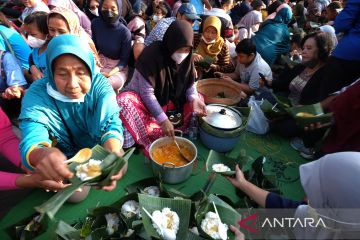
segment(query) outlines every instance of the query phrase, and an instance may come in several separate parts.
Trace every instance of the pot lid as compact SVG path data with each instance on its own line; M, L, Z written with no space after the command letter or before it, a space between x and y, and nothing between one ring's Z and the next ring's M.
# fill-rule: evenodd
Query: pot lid
M235 110L223 105L222 105L211 104L206 106L207 112L207 116L202 119L207 123L212 126L220 129L229 130L237 128L241 126L242 122L241 115Z

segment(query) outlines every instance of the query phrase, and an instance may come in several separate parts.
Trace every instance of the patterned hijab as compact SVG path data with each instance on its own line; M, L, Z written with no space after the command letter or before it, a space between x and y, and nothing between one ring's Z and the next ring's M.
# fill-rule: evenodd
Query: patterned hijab
M54 7L56 8L52 9L48 17L48 20L52 15L57 14L61 15L65 20L69 28L71 34L78 36L80 36L82 31L82 28L81 28L78 16L72 11L69 9L62 7Z
M215 40L215 43L211 44L206 44L202 38L196 49L196 53L197 53L204 57L207 56L214 58L220 53L224 43L224 39L220 36L221 26L221 22L219 18L215 16L210 16L208 17L207 17L204 23L203 29L203 33L208 27L214 27L217 31L217 36Z

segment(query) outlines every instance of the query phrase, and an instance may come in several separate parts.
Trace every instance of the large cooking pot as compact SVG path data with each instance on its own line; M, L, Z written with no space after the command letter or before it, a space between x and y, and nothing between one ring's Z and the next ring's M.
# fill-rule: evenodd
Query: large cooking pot
M163 137L158 139L152 143L149 149L149 153L151 161L153 172L155 176L159 176L163 182L172 184L176 184L184 181L189 178L192 173L193 167L194 167L194 163L197 157L197 149L195 145L189 140L185 138L176 136L175 138L179 145L182 145L189 149L194 156L190 162L185 165L179 167L174 164L170 162L160 164L155 161L152 155L154 150L155 149L169 144L173 144L173 139L169 137Z
M200 119L200 126L199 130L200 134L200 138L202 142L207 148L212 149L218 152L227 152L233 149L238 141L240 140L241 134L246 127L247 121L247 117L250 111L250 108L238 108L230 107L223 105L215 104L207 105L208 116Z

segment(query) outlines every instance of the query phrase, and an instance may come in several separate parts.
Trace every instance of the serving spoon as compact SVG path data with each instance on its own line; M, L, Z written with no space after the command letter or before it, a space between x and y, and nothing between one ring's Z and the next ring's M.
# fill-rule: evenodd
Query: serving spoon
M66 164L74 162L79 163L83 163L87 161L91 158L92 154L92 150L89 148L82 148L77 154L71 158L63 162L66 163Z
M179 145L174 137L174 142L179 151L180 154L182 158L184 158L187 162L191 162L192 161L188 159L182 152Z

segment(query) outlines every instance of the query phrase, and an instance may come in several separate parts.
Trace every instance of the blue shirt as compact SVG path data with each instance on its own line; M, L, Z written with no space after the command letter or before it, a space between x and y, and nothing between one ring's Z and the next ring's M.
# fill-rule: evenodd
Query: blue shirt
M32 51L32 57L35 65L44 75L46 72L46 50L39 54L39 48L34 48Z
M20 61L22 69L29 69L29 64L28 62L31 51L30 47L27 44L21 35L16 31L3 25L0 25L0 31L5 35L13 50L15 54L17 59ZM7 45L2 35L0 35L0 50L11 52Z
M4 71L0 71L0 91L4 91L8 87L17 85L18 86L22 86L27 85L27 83L24 77L20 66L17 60L11 53L5 52L3 54L1 68ZM6 76L2 76L2 73L6 74L4 75Z

